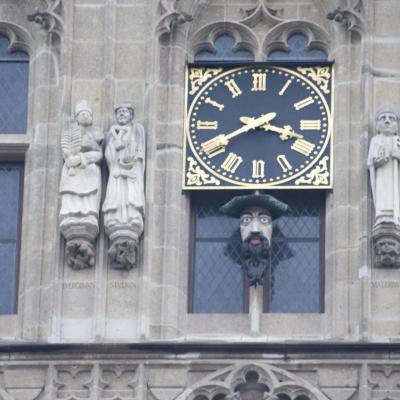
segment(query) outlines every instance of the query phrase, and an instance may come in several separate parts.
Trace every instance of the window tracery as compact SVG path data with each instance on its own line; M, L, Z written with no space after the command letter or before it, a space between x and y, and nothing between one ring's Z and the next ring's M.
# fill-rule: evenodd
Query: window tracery
M236 364L219 370L207 376L184 391L176 400L244 400L250 398L260 400L264 399L275 400L326 400L328 399L320 390L296 375L278 367L266 364Z

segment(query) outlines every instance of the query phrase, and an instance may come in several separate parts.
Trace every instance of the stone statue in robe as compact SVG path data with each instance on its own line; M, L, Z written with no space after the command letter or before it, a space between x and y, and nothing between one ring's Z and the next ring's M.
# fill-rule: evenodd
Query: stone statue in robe
M109 257L111 266L117 269L132 269L136 262L138 244L143 231L145 202L144 193L145 147L145 132L142 125L134 121L134 108L129 104L120 104L115 108L116 124L112 126L105 139L105 156L109 172L106 195L102 208L106 233L110 239Z
M375 209L375 226L384 223L393 223L400 226L400 210L399 181L400 177L399 170L400 150L399 121L397 113L388 107L384 107L378 112L375 119L376 125L376 134L370 142L368 158L368 166L370 173L370 179Z
M371 140L369 148L368 161L367 160L370 176L370 180L375 212L374 225L372 235L374 245L375 263L376 267L400 267L400 174L399 170L400 152L399 121L399 115L389 106L384 106L377 112L375 120L375 129L376 133Z
M102 145L103 135L100 130L92 127L92 110L87 100L80 100L75 107L74 120L69 128L62 135L61 141L62 153L64 161L60 184L61 205L60 214L60 230L66 240L65 255L66 263L73 269L78 270L95 266L95 241L99 231L99 225L98 221L101 195L101 173L100 164L102 157Z

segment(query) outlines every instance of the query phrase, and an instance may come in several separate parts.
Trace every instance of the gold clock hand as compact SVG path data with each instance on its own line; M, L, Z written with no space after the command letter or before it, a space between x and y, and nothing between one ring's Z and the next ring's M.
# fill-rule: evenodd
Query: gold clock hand
M285 125L283 128L279 127L269 124L263 124L262 128L267 131L271 131L279 134L282 141L288 140L290 138L304 139L304 136L293 131L293 128L289 125Z
M246 125L228 134L221 134L201 144L202 151L204 151L210 158L215 156L225 151L225 148L229 142L232 138L241 134L242 133L252 130L269 123L273 119L276 117L276 113L273 112L262 115L260 118L251 118L248 120L246 120ZM247 118L242 116L240 119L242 122L242 118Z

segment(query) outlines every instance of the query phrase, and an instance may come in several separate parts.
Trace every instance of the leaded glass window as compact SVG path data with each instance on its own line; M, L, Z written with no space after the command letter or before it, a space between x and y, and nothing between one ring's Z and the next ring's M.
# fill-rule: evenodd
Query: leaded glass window
M9 52L9 39L0 35L0 127L0 134L9 133L26 133L27 123L28 87L29 67L29 61L28 56L25 52L19 51Z
M195 56L195 61L254 61L254 56L250 51L244 50L235 50L234 45L235 45L235 41L233 37L227 34L223 34L216 38L214 45L216 52L214 53L210 51L205 50L198 52Z
M304 191L274 191L270 193L291 206L291 213L275 221L270 263L263 287L264 295L264 311L274 313L319 313L324 311L323 297L324 265L324 212L325 200L324 193L320 192ZM239 313L248 311L248 284L241 268L240 252L241 242L238 219L221 215L218 211L219 207L235 196L234 192L215 192L207 191L198 193L192 196L193 215L192 221L193 231L193 242L190 279L190 297L189 312L198 313ZM195 61L253 61L254 57L251 52L244 50L234 51L235 40L229 35L224 33L215 40L215 52L204 50L196 54ZM295 33L288 38L289 51L274 50L268 56L268 60L321 60L328 58L323 50L307 48L308 40L302 33Z
M193 220L194 238L194 246L192 258L192 300L191 311L195 313L243 313L246 307L245 295L246 287L244 281L244 275L240 266L239 259L240 238L237 219L221 215L218 211L220 206L230 199L231 194L219 194L210 192L205 195L193 195L194 216Z
M0 163L0 230L0 314L16 314L17 283L18 277L19 245L22 199L23 163Z
M274 50L269 53L267 57L268 61L283 60L297 61L304 60L327 60L327 54L323 50L319 49L307 49L308 42L307 37L300 33L295 33L289 37L287 44L289 48L287 51L281 50Z
M276 197L290 205L291 212L274 221L273 242L271 250L271 260L263 286L266 312L279 313L319 313L323 311L323 267L324 197L323 193L303 191L299 195L282 191L271 193ZM196 313L238 313L247 311L248 303L248 285L241 268L239 220L222 215L218 211L219 207L236 195L231 192L225 193L206 192L195 194L193 199L194 211L193 223L194 239L191 280L192 294L190 311Z
M282 192L278 198L290 205L291 210L288 215L283 216L274 222L273 241L271 252L271 264L266 286L269 290L264 290L267 311L277 313L318 313L323 311L323 294L322 290L324 257L323 253L324 221L324 195L320 192L304 192L295 195Z

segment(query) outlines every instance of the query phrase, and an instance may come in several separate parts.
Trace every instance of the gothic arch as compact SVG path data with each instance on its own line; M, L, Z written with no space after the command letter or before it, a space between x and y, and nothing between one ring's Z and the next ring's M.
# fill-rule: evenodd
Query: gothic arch
M288 39L294 34L303 34L307 39L307 43L306 50L310 50L315 49L322 50L329 55L330 45L330 40L328 32L316 24L302 20L295 20L293 21L283 22L270 30L266 35L263 41L262 48L262 52L267 55L274 50L280 50L287 51L289 50Z
M30 36L26 30L12 23L0 21L0 35L6 36L9 39L10 43L7 50L10 52L19 51L23 51L30 54L32 50L30 45L31 41Z
M227 21L229 22L216 22L205 26L197 31L193 36L190 43L189 48L191 52L190 57L192 60L196 53L202 50L207 50L214 53L216 50L214 43L219 36L226 34L234 38L235 43L232 51L247 50L256 55L259 46L256 35L247 27L239 23Z
M258 398L267 398L271 400L278 400L282 398L289 400L329 400L318 388L313 386L308 382L292 373L280 368L267 364L244 364L242 363L223 368L205 377L198 382L189 387L176 398L176 400L214 400L233 399L240 400L245 393L251 391L256 392L261 396Z

